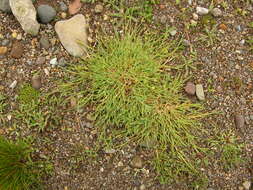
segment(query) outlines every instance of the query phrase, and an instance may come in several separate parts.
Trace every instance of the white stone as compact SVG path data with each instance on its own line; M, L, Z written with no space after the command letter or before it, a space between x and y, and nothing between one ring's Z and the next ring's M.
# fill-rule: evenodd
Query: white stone
M73 56L79 57L84 56L86 52L87 42L87 26L86 21L83 15L82 14L78 14L70 19L62 21L58 21L55 25L55 30L61 42L64 47L68 52L70 54Z
M13 81L9 87L9 88L14 89L15 88L17 84L17 80Z
M29 34L34 35L34 36L38 34L40 26L36 19L36 10L31 0L10 0L10 5L12 12L21 25L24 31Z
M50 60L50 64L53 66L56 66L58 63L57 58L54 58Z
M196 7L196 10L197 14L201 15L205 15L209 13L209 10L207 8L201 7L197 6L199 7Z
M197 84L196 87L196 94L197 98L201 101L205 100L204 90L202 84Z

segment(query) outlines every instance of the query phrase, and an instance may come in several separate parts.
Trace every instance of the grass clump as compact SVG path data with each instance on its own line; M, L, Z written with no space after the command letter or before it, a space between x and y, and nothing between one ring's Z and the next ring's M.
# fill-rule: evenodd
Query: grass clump
M39 131L43 131L47 126L54 126L59 124L61 117L59 113L61 111L58 109L62 100L61 98L57 96L53 93L48 93L42 94L37 90L33 88L30 84L25 84L20 88L19 93L18 100L19 104L18 109L14 111L15 118L20 126L23 124L27 126L28 127L34 127L38 129Z
M28 84L24 84L19 91L19 95L18 99L20 103L27 104L28 104L34 101L37 102L39 98L40 94L39 91L38 91L32 87L32 86Z
M5 190L30 190L38 186L39 180L39 174L35 167L30 155L32 151L29 145L23 141L19 141L15 143L8 140L0 136L0 189Z
M198 146L199 139L198 135L201 130L200 120L206 115L202 111L202 105L193 103L183 96L181 92L184 81L180 76L173 76L166 71L169 67L167 61L176 58L178 46L172 47L166 42L167 36L159 37L151 35L142 35L136 31L128 32L122 36L101 40L95 52L92 53L91 57L72 68L70 81L61 85L63 92L70 97L74 94L78 99L78 105L88 107L93 110L93 117L100 133L100 138L102 145L107 146L106 142L110 141L115 145L118 141L121 146L129 139L127 143L134 141L140 143L151 139L156 142L153 164L158 173L158 176L161 182L166 183L172 180L176 180L186 175L198 175L197 165L194 160L194 155L204 150Z

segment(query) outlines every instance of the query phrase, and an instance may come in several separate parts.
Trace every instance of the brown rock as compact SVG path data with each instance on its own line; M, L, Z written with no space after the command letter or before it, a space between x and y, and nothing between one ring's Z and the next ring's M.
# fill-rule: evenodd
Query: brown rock
M141 157L139 156L135 156L132 160L130 165L134 168L139 168L139 169L143 167L143 162Z
M33 88L37 89L37 90L41 88L42 84L41 81L41 77L38 75L34 75L31 80L32 86Z
M36 61L36 64L41 65L45 63L46 62L46 58L44 57L38 57Z
M226 25L222 23L222 24L219 25L219 28L222 30L226 31L227 30L227 26Z
M73 0L69 5L69 14L72 15L73 15L79 12L82 6L81 0Z
M0 47L0 55L2 55L6 54L8 50L7 47Z
M16 41L16 43L15 41L12 47L12 49L10 55L14 58L18 59L22 57L24 50L23 44L20 42Z
M240 114L235 114L235 124L238 129L240 129L244 127L245 121L244 116Z
M195 95L196 91L196 87L194 83L190 82L187 82L187 83L184 89L185 89L185 92L190 95Z

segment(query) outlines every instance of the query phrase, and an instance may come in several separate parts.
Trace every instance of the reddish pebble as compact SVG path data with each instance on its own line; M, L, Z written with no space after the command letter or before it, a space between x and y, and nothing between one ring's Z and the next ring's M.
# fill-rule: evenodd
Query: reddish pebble
M187 83L184 89L185 89L185 92L190 95L195 95L196 91L196 87L194 83L190 82L187 82Z

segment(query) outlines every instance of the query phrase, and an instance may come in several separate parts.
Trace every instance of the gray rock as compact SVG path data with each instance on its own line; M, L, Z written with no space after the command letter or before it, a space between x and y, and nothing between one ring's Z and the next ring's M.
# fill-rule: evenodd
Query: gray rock
M240 25L236 25L235 29L239 32L243 31L242 30L242 27Z
M95 6L95 13L101 13L103 10L103 6L100 4L99 4Z
M4 39L1 44L3 45L1 46L8 46L10 44L10 40L6 39Z
M218 17L222 16L222 12L219 8L215 8L211 10L211 12L214 17Z
M207 8L201 7L197 6L199 7L196 7L196 13L200 15L205 15L209 13L209 10Z
M242 129L244 127L245 121L244 116L240 114L236 113L238 114L235 114L235 124L238 129Z
M201 101L205 100L204 90L202 84L197 84L196 87L196 94L197 98Z
M50 22L55 18L56 14L56 12L54 8L48 5L40 5L38 8L37 12L38 12L39 21L44 24L46 24Z
M36 11L31 0L9 0L11 9L13 14L21 25L24 31L29 34L34 35L34 36L38 34L40 26L36 19Z
M64 57L61 57L59 60L59 66L63 66L62 67L66 66L66 61Z
M133 168L137 168L141 169L143 166L143 162L141 157L139 156L135 156L132 160L130 164Z
M40 42L41 47L45 49L49 49L50 48L50 44L49 40L47 36L42 36L39 42Z
M191 95L195 95L196 91L196 87L194 83L190 82L187 82L187 83L184 89L187 94Z
M0 0L0 10L4 12L9 13L11 12L11 6L10 8L9 0Z
M64 47L68 52L70 54L74 56L79 57L84 56L86 52L87 42L87 38L88 38L87 34L87 30L86 21L83 15L79 14L77 15L76 15L70 19L62 21L58 21L55 25L55 29L58 36L61 42Z
M60 6L60 10L64 12L66 12L68 9L67 5L63 2L61 1L59 2Z

